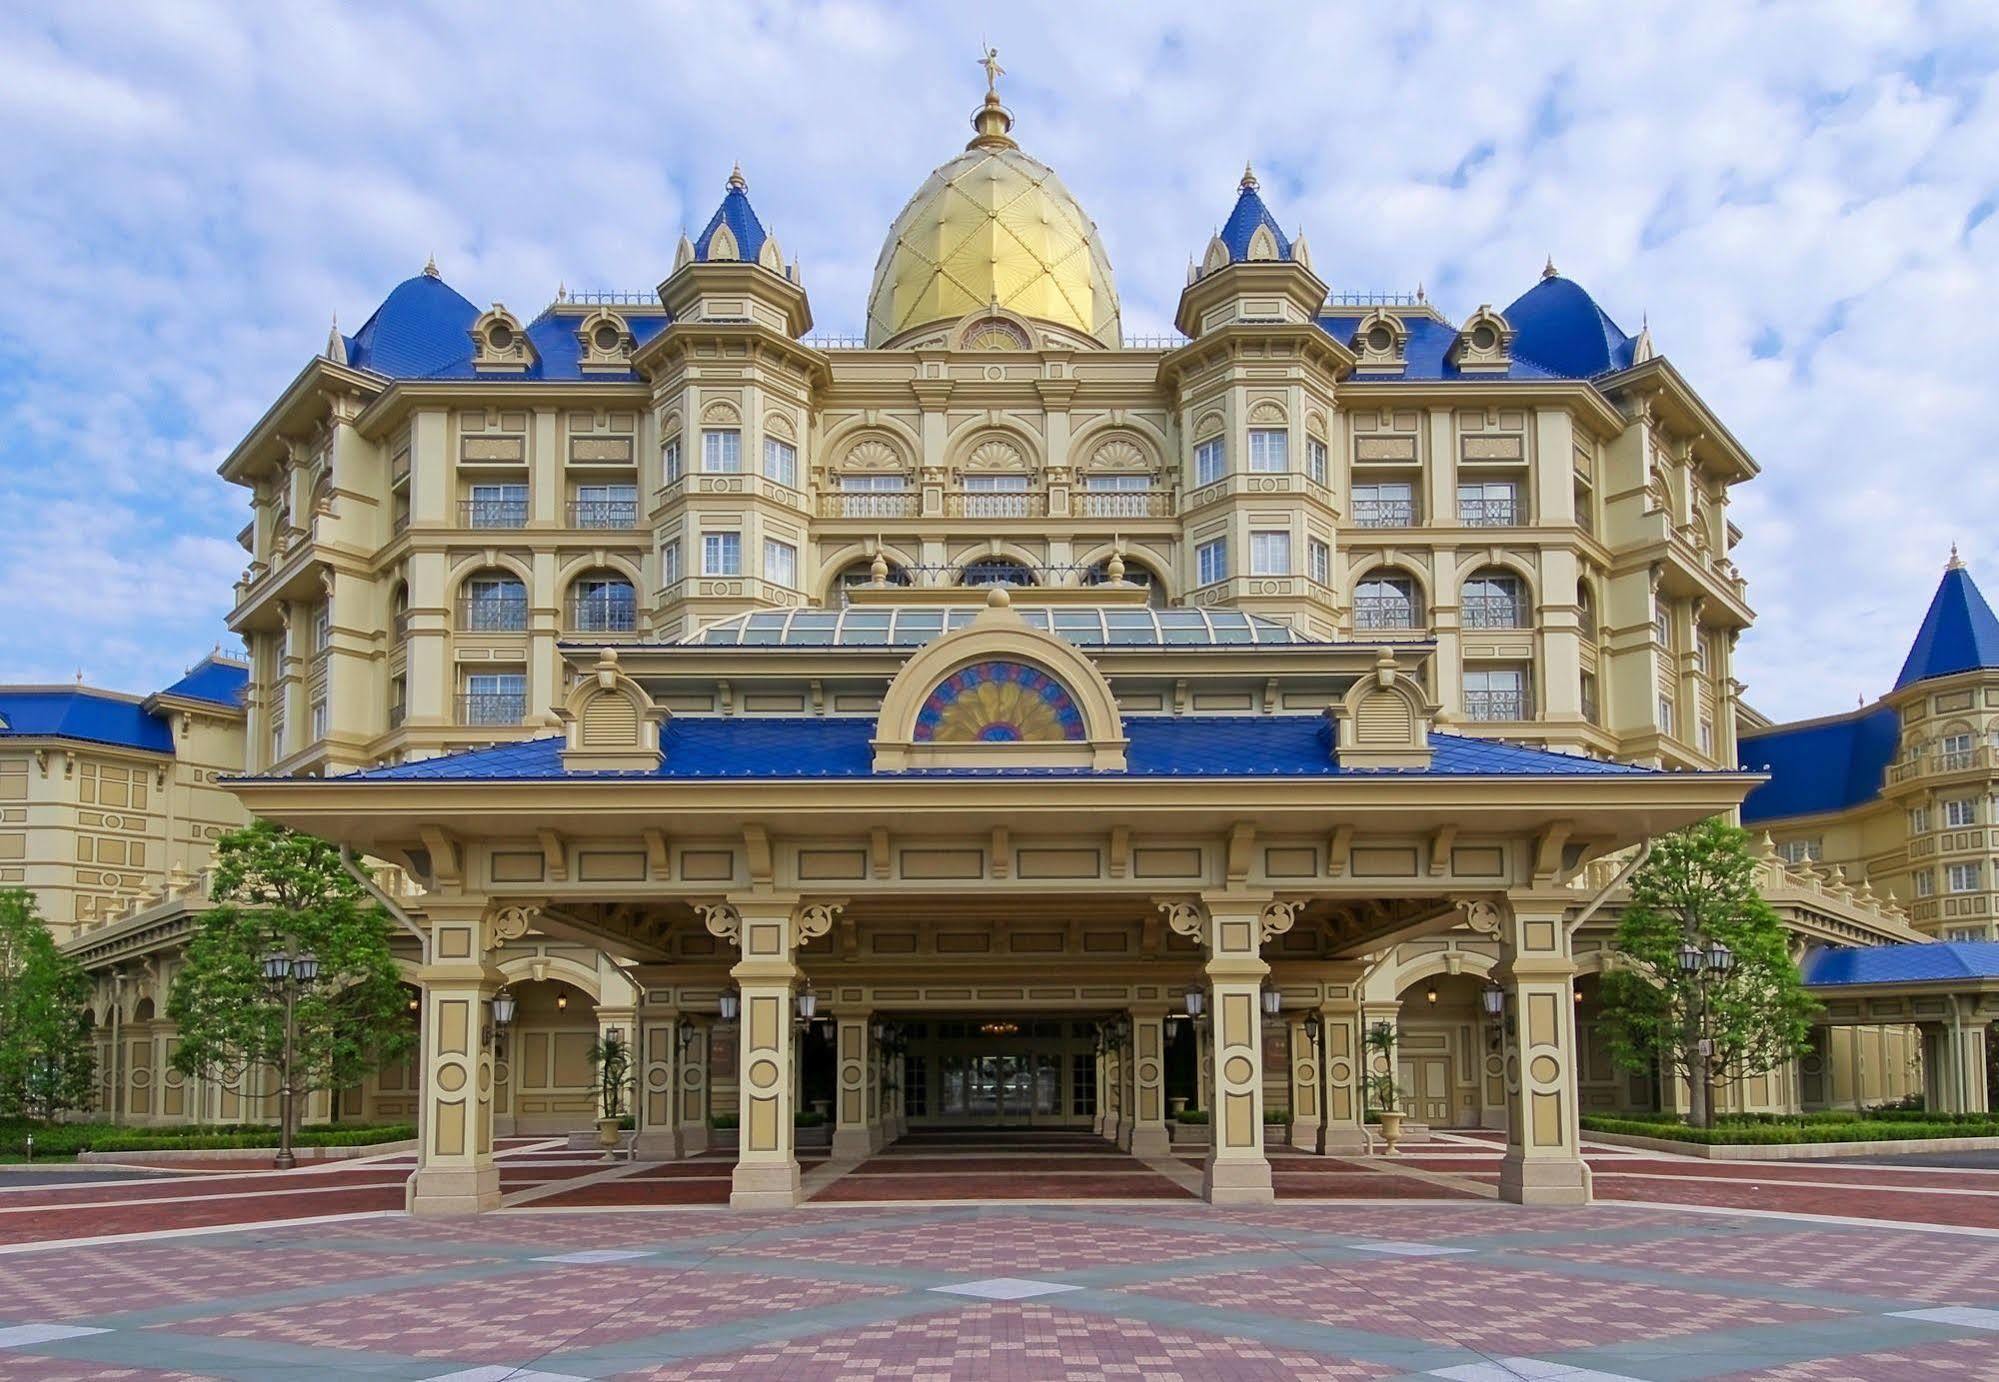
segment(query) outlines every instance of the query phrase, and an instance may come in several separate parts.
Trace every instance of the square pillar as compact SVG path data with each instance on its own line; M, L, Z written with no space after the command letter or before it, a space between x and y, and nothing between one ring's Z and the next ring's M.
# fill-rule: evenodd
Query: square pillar
M1135 1156L1152 1157L1168 1155L1171 1138L1166 1125L1165 1066L1166 1009L1162 1006L1134 1009L1131 1014L1132 1038L1133 1115L1128 1135L1128 1148Z
M650 1160L671 1160L683 1155L676 1109L679 1041L683 1021L677 1011L642 1008L636 1014L637 1039L634 1048L635 1084L633 1107L638 1131L633 1144L635 1156Z
M504 978L489 962L490 926L481 908L439 906L431 912L431 962L416 973L423 993L421 1096L423 1111L418 1167L408 1184L407 1209L415 1217L460 1217L500 1207L500 1173L493 1158L494 1043L500 1038L492 1025L491 1000Z
M1290 1127L1290 1146L1313 1153L1318 1150L1322 1122L1320 1069L1323 1031L1316 1011L1289 1014L1287 1023L1292 1121Z
M1986 1075L1987 1063L1987 1030L1985 1024L1975 1019L1924 1027L1925 1094L1931 1108L1950 1113L1982 1113L1989 1109Z
M835 1017L837 1053L834 1128L831 1147L834 1160L860 1160L877 1149L870 1109L872 1043L870 1033L872 1014L869 1009L841 1010Z
M1121 1102L1123 1075L1121 1053L1118 1047L1109 1044L1107 1039L1102 1058L1106 1110L1101 1132L1109 1140L1122 1146L1121 1133L1124 1120Z
M1094 1054L1093 1069L1095 1088L1093 1133L1104 1137L1110 1116L1110 1103L1107 1078L1107 1057L1100 1040Z
M1578 1205L1591 1201L1590 1176L1580 1152L1579 1112L1576 1106L1576 1040L1572 983L1575 969L1565 915L1565 899L1526 898L1480 899L1466 904L1472 928L1496 935L1502 949L1496 975L1507 991L1505 1080L1508 1142L1501 1169L1500 1198L1519 1203Z
M1270 1203L1275 1198L1264 1145L1261 988L1270 969L1259 954L1264 940L1288 929L1296 909L1266 896L1232 892L1205 893L1198 902L1165 902L1161 905L1174 932L1201 939L1206 955L1204 970L1214 1042L1215 1101L1211 1116L1211 1144L1203 1175L1203 1196L1213 1203Z
M712 1082L710 1078L711 1026L707 1017L682 1014L677 1025L674 1057L677 1066L674 1116L681 1156L692 1157L704 1153L709 1147Z
M793 1005L800 975L795 956L798 938L792 901L754 896L727 903L735 916L741 957L731 971L741 993L738 1082L740 1151L734 1172L730 1204L737 1208L790 1208L800 1199L800 1170L795 1151Z

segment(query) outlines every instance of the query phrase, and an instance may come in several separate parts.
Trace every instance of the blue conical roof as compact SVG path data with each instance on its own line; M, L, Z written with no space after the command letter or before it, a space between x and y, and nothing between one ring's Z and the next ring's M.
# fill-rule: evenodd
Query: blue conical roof
M1895 685L1897 690L1917 682L1974 670L1999 668L1999 622L1971 577L1953 554Z
M737 247L737 258L752 263L756 263L768 234L747 198L747 184L738 167L731 175L723 201L694 243L696 261L707 262L710 258L710 245L718 228L726 224Z
M447 285L431 264L421 273L399 284L353 336L347 339L348 364L396 378L421 377L467 354L469 331L481 313L471 302Z
M1261 198L1259 184L1253 173L1247 169L1239 186L1238 199L1227 221L1219 232L1219 237L1228 251L1232 263L1248 260L1250 242L1259 226L1268 227L1277 245L1277 259L1288 260L1293 257L1291 243Z
M1580 285L1554 271L1551 263L1540 282L1504 309L1504 317L1515 330L1511 353L1535 362L1562 377L1584 379L1632 365L1635 344Z

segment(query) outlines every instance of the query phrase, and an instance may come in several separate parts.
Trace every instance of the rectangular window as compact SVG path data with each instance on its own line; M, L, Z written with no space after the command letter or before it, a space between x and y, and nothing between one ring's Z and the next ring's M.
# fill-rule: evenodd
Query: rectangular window
M460 722L467 725L514 725L521 723L525 713L527 682L525 673L476 673L466 675L460 708Z
M1811 837L1786 841L1776 847L1779 857L1789 864L1796 865L1820 860L1823 855L1823 837Z
M1516 525L1522 521L1518 499L1518 487L1510 482L1476 482L1460 484L1458 488L1459 519L1467 525L1485 527Z
M271 735L272 739L272 745L271 756L274 761L282 759L286 754L286 735L284 721L280 718L273 720Z
M964 476L963 512L966 517L995 518L1013 518L1030 516L1032 509L1029 477L1021 474L975 474Z
M1988 934L1986 927L1957 927L1948 929L1945 934L1945 939L1949 941L1981 941L1986 939Z
M578 528L608 528L627 529L637 526L637 488L630 484L585 484L576 486L571 509L571 526Z
M1288 447L1288 431L1281 429L1251 429L1248 434L1249 446L1249 470L1259 473L1281 473L1289 470Z
M1934 895L1935 887L1935 880L1933 872L1928 869L1917 870L1912 875L1914 893L1917 898L1927 898Z
M1510 575L1488 573L1475 575L1464 584L1460 605L1462 626L1474 628L1522 628L1525 615L1525 591L1519 579Z
M735 474L741 472L741 432L735 429L712 429L703 432L702 468L705 473Z
M732 532L706 533L703 538L703 574L709 576L741 576L741 534Z
M1698 741L1700 750L1703 755L1712 757L1714 749L1714 728L1712 722L1707 720L1702 720L1699 725L1698 732Z
M682 576L682 563L681 544L677 538L663 544L660 550L660 577L662 586L669 586L678 582Z
M1929 815L1927 807L1914 807L1908 812L1909 830L1912 835L1920 835L1926 833L1929 829Z
M795 588L797 583L797 549L792 545L773 540L766 540L763 546L764 580L789 588Z
M841 475L838 482L841 493L840 512L842 516L856 518L913 516L917 497L906 493L906 478L900 474Z
M1309 572L1311 579L1322 585L1330 585L1331 573L1331 549L1327 543L1314 539L1308 542L1308 552Z
M1354 485L1353 490L1353 518L1358 526L1369 528L1411 526L1416 522L1412 484L1404 481Z
M669 485L679 480L682 474L680 438L676 436L664 442L662 449L662 463L663 483Z
M1328 448L1324 442L1315 438L1308 438L1307 447L1307 476L1314 482L1323 486L1327 484L1329 475Z
M1291 574L1291 534L1283 531L1258 531L1251 534L1251 557L1250 574L1257 576L1279 576Z
M324 652L330 645L331 625L330 604L323 603L315 607L313 618L313 646L316 651Z
M1956 771L1972 766L1974 740L1972 735L1967 733L1945 735L1940 743L1936 768L1942 771Z
M1669 697L1663 695L1658 698L1658 721L1660 732L1669 735L1675 733L1674 714L1674 704Z
M1671 613L1669 607L1662 601L1655 605L1654 632L1655 641L1668 651L1673 647Z
M519 528L527 525L529 493L526 484L476 484L470 487L470 496L463 505L466 526L474 528Z
M1144 517L1151 515L1152 476L1146 473L1113 473L1085 476L1082 511L1085 516L1095 518Z
M1228 575L1227 544L1225 539L1218 538L1199 545L1197 549L1197 584L1202 585L1212 584L1226 579Z
M1584 719L1592 725L1601 725L1596 673L1584 671L1581 675L1581 706Z
M1467 718L1474 721L1522 720L1529 717L1525 670L1517 668L1491 668L1487 669L1468 669L1464 674L1464 697Z
M1951 799L1944 802L1944 823L1947 828L1960 828L1976 825L1978 817L1976 798Z
M766 438L764 448L764 474L766 479L789 488L797 488L797 451L794 445L772 438Z
M1194 451L1195 469L1195 482L1197 486L1204 486L1220 480L1225 472L1225 452L1223 440L1217 436L1197 444Z
M330 722L328 702L323 698L312 702L310 709L310 718L311 736L314 742L326 738Z
M1947 865L1947 890L1952 893L1965 893L1978 891L1981 885L1982 865L1976 862Z

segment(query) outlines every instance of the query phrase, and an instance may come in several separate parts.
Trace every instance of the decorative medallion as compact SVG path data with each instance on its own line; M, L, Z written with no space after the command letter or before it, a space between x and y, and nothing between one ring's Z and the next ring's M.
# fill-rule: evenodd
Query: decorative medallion
M959 743L983 742L1080 741L1086 737L1081 710L1063 684L1036 668L1015 662L988 661L963 668L937 684L918 712L913 737L916 742Z

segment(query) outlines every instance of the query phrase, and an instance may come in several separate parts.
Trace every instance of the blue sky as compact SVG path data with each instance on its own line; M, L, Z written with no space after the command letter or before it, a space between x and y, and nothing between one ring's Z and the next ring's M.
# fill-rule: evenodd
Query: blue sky
M1228 209L1244 159L1253 159L1278 217L1309 234L1316 266L1336 291L1426 288L1455 317L1530 287L1548 254L1631 331L1641 323L1765 467L1732 509L1759 619L1738 660L1750 703L1778 717L1837 711L1890 684L1953 540L1999 599L1999 354L1999 19L1990 5L1831 1L1808 4L1074 5L228 6L176 0L105 5L27 1L0 15L0 437L0 682L70 678L141 690L160 686L220 638L247 510L213 469L339 319L350 330L430 253L462 293L530 315L563 283L573 289L646 289L663 278L682 227L699 228L740 158L759 210L801 262L821 332L858 331L882 232L928 171L960 147L981 86L979 38L998 44L1023 146L1055 167L1104 230L1132 334L1165 330L1186 269Z

